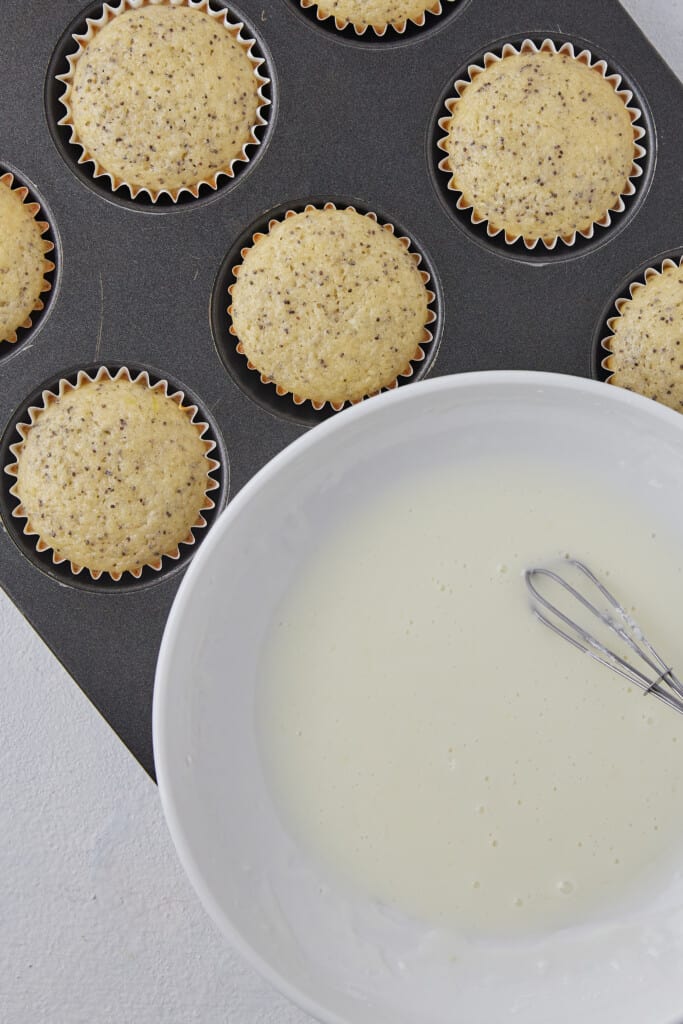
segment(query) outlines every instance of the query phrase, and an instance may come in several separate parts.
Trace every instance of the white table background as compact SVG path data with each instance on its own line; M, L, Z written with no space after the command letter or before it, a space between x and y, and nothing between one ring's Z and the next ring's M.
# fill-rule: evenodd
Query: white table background
M0 1021L4 1024L204 1024L310 1024L311 1019L281 998L228 946L206 916L178 864L164 822L155 786L19 613L0 590ZM683 0L623 0L625 6L676 72L683 78Z

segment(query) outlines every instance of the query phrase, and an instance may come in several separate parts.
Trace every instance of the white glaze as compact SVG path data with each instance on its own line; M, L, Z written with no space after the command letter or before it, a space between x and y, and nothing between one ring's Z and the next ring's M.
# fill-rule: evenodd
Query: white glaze
M490 457L484 464L414 476L330 531L303 569L275 618L264 656L259 709L262 745L271 783L287 828L337 876L415 917L467 931L490 934L556 928L615 911L667 883L683 845L682 718L638 692L543 629L528 611L522 569L570 553L587 561L636 614L646 634L674 664L683 665L680 625L683 552L662 523L586 472L554 468L550 461L507 464Z

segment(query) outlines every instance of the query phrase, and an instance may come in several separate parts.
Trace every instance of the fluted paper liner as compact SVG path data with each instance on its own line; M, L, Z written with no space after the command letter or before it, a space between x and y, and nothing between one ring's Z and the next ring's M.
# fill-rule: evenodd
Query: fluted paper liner
M207 463L207 485L203 503L186 536L173 547L146 563L149 568L158 571L162 569L164 559L177 560L181 553L180 546L192 546L196 541L195 532L206 527L207 523L202 513L215 508L215 503L208 493L219 488L220 484L211 474L220 468L220 463L209 455L216 447L215 441L203 438L209 428L207 423L195 419L198 412L197 406L184 404L185 394L181 391L170 391L168 382L163 379L152 385L146 371L140 372L134 377L124 365L113 376L106 366L98 368L94 377L82 370L77 373L75 384L64 378L59 381L56 391L44 390L41 395L42 405L32 405L27 409L28 421L19 423L16 429L21 439L9 447L15 461L5 467L5 473L16 478L25 441L33 426L47 407L58 399L87 383L97 383L105 379L113 381L124 380L134 384L140 384L174 402L186 415L203 441ZM116 572L92 569L59 555L52 547L41 538L39 531L34 528L17 492L17 481L10 487L10 493L18 503L12 511L12 517L26 520L23 530L24 535L36 538L36 550L40 553L51 552L53 565L59 565L67 562L72 573L77 576L86 568L93 580L106 576L117 582L127 573L137 579L141 576L145 566Z
M55 264L47 258L47 253L54 251L54 244L48 238L43 238L43 277L39 293L36 297L31 311L24 321L9 333L7 337L0 337L0 345L4 342L14 344L19 340L18 329L30 329L33 325L32 313L36 313L44 309L45 304L41 296L50 291L53 286L46 276L55 270ZM13 193L19 197L26 210L35 218L41 237L49 230L50 226L48 222L36 219L41 211L40 203L36 202L25 202L29 194L29 190L26 186L16 185L13 173L8 172L0 176L0 182L9 188Z
M470 219L473 225L485 224L488 237L503 236L506 243L512 245L521 239L527 249L534 249L540 240L547 250L555 249L558 239L568 246L574 245L578 234L585 239L593 238L596 227L609 227L612 221L612 215L623 212L625 208L624 198L635 194L636 188L633 180L641 176L644 171L638 162L646 155L646 149L638 142L645 136L645 129L635 123L641 116L641 110L631 105L633 93L625 88L621 88L622 78L618 73L609 74L606 61L602 59L595 60L589 50L583 48L577 55L572 42L565 42L558 47L553 40L546 38L539 47L531 39L526 39L518 46L507 42L498 53L488 51L484 56L481 64L469 65L466 79L459 79L454 82L455 96L451 97L444 103L449 115L440 118L438 123L445 135L437 141L437 147L447 153L447 141L452 113L464 92L474 79L492 65L513 55L542 52L563 54L574 59L599 73L614 89L623 102L629 114L633 129L633 162L625 185L617 199L600 218L592 222L588 228L574 230L569 234L544 237L528 237L510 232L490 221L465 200L461 191L453 182L453 172L448 155L438 163L438 168L449 175L448 188L459 196L455 206L462 211L471 211Z
M410 24L421 29L426 23L428 14L437 16L443 14L443 3L452 3L456 0L436 0L417 16L398 21L381 22L370 25L356 23L349 19L337 16L327 8L325 0L300 0L300 6L304 9L315 9L316 16L319 21L324 21L333 17L335 26L340 32L350 26L358 36L363 36L369 27L377 37L383 37L389 27L401 36Z
M607 318L607 327L611 333L602 338L600 344L606 354L601 362L601 366L609 375L606 379L606 383L611 383L614 368L611 364L612 352L611 342L616 325L628 305L639 291L643 289L651 280L662 275L665 271L674 270L679 266L683 266L683 254L677 261L669 257L665 258L659 267L649 267L628 286L630 298L622 297L618 298L614 304L616 315Z
M248 368L260 375L262 384L273 385L278 396L290 395L297 406L309 402L316 411L320 411L328 404L336 412L340 411L344 406L356 404L383 391L391 390L397 387L400 379L410 378L414 373L413 364L425 360L425 352L422 346L433 342L433 335L428 326L436 322L436 314L431 307L436 297L434 292L427 288L427 319L424 326L422 339L409 363L391 383L374 392L361 398L341 402L319 401L305 398L289 391L258 370L247 357L241 342L237 340L236 351L246 359ZM331 202L327 202L321 208L311 204L305 206L303 211L289 210L281 217L271 219L268 223L269 232L277 224L302 212L308 212L318 209L328 210L341 209ZM399 240L418 268L422 261L421 255L411 250L411 240L404 236L399 236ZM252 237L252 246L265 236L265 232L255 232ZM428 285L431 279L427 271L419 270L424 285ZM395 235L394 225L383 221L381 227ZM374 212L362 214L378 224L378 217ZM232 267L232 273L235 278L239 275L242 264ZM231 321L228 329L231 335L238 337ZM251 246L242 247L241 256L245 257ZM355 207L349 205L342 208L357 213ZM232 319L232 304L226 310ZM229 285L228 292L232 296L234 285Z
M271 81L259 71L265 60L252 53L256 40L243 35L244 22L230 22L227 10L213 11L209 5L209 0L118 0L117 4L104 3L100 17L86 18L87 28L84 33L72 35L78 49L68 57L69 71L55 77L66 86L59 100L67 111L57 124L71 128L69 142L82 150L77 164L91 163L93 178L107 177L113 192L125 186L133 199L144 193L155 203L161 195L168 195L175 204L181 194L188 193L197 198L201 187L205 185L216 191L221 177L234 178L236 165L249 162L251 158L247 151L247 146L259 146L261 141L255 130L267 124L262 112L271 102L264 94L263 90ZM226 29L241 46L252 64L255 77L259 84L257 95L259 99L255 122L251 127L249 140L244 145L239 155L209 177L192 184L156 190L143 185L137 186L110 172L102 166L80 141L73 121L70 103L74 74L78 61L97 32L113 19L126 11L154 5L174 7L183 6L202 11L224 25Z

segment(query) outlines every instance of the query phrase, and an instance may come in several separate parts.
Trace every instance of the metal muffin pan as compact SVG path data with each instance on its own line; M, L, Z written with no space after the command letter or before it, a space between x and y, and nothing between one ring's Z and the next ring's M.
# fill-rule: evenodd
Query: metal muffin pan
M614 298L642 269L683 244L683 211L679 194L683 87L616 1L457 0L420 29L359 38L318 22L294 0L213 0L254 34L271 78L267 123L253 159L217 190L172 206L131 199L89 179L86 166L77 166L55 125L57 95L51 79L65 52L65 34L97 6L77 0L3 0L3 103L0 109L0 164L35 190L51 223L57 269L49 304L38 325L14 346L0 346L0 428L3 459L18 417L42 384L99 364L144 369L188 393L210 425L234 494L264 463L322 417L299 415L251 372L248 386L228 349L227 290L233 255L255 227L288 208L328 200L349 203L395 224L421 254L437 296L435 338L415 376L500 368L536 369L597 376L595 343ZM460 216L436 166L435 127L447 91L470 61L505 42L526 38L576 41L622 74L644 116L646 167L627 209L588 243L539 252L518 251L476 231ZM190 553L146 585L87 587L38 565L8 524L0 531L0 583L147 771L153 775L151 708L155 662L167 614ZM3 480L0 501L3 522L9 524L7 481Z

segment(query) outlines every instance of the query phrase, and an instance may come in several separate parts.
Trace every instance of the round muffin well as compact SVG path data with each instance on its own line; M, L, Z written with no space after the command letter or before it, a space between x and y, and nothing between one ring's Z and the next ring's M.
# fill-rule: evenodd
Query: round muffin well
M400 375L411 376L413 362L424 359L422 345L433 340L428 327L436 318L429 306L435 296L427 287L430 275L419 269L420 255L410 252L410 240L395 235L392 225L378 223L376 216L328 203L321 207L307 206L299 213L289 210L282 220L270 220L267 233L257 232L241 253L243 263L233 268L234 282L230 287L230 333L238 339L237 351L246 357L250 368L260 372L262 382L274 384L279 395L292 394L296 403L310 402L317 409L328 403L336 409L396 385Z
M94 580L105 574L117 582L125 572L138 579L146 567L159 571L164 557L178 559L181 544L194 544L194 531L207 525L202 513L215 507L209 493L219 486L213 474L220 466L210 455L216 444L204 437L208 424L195 421L196 406L184 404L183 392L170 393L165 380L153 385L144 371L134 378L124 366L114 376L103 366L92 378L81 370L74 384L63 378L55 390L42 392L42 405L28 408L28 421L16 426L21 440L9 447L14 461L4 470L15 479L9 493L16 503L11 516L25 520L23 533L36 539L37 552L51 552L53 564L68 562L73 575L87 569Z
M241 24L231 24L225 10L215 11L206 0L186 0L174 5L165 0L120 0L115 9L105 4L99 17L86 17L86 32L73 34L79 48L67 57L68 71L56 76L65 87L59 101L66 112L57 123L71 132L69 142L82 150L79 163L92 163L94 178L107 177L113 191L125 186L133 199L142 193L153 201L168 195L174 203L183 192L196 198L202 185L217 189L221 176L234 177L236 166L250 160L248 149L259 143L257 130L266 123L262 112L270 101L263 91L270 81L259 72L264 60L253 53L254 40L243 37Z
M629 288L629 298L621 298L616 301L617 315L606 321L611 334L602 340L602 347L607 353L602 362L602 369L607 372L608 383L628 389L660 402L683 413L683 256L676 260L666 258L659 269L652 267L644 271L643 280L634 281Z
M305 9L315 9L318 20L333 18L335 26L340 32L351 26L356 34L361 36L370 28L378 38L384 36L389 27L399 34L404 33L409 24L420 28L424 26L427 14L440 15L443 11L442 0L300 0L301 7ZM448 4L454 0L443 0Z
M631 106L632 92L622 88L620 75L609 74L605 60L595 60L587 49L577 54L569 41L558 46L547 38L539 46L527 39L518 47L508 43L497 53L487 52L480 64L469 65L467 80L459 79L445 105L449 115L439 118L438 148L447 155L439 161L439 170L448 174L448 190L457 196L456 209L469 212L473 224L485 225L488 237L502 236L510 246L521 239L528 250L540 243L552 250L560 240L571 247L579 236L592 239L596 226L608 227L613 214L625 210L624 197L635 194L633 179L643 174L638 161L646 155L640 143L645 129L635 124L642 112Z
M0 342L17 343L19 329L29 329L33 323L32 315L44 308L43 294L51 290L51 284L47 277L55 268L55 264L47 256L54 248L54 244L45 236L49 229L48 223L36 219L41 210L38 203L26 201L30 191L24 186L16 186L13 173L0 174L0 222L2 229L0 236Z

